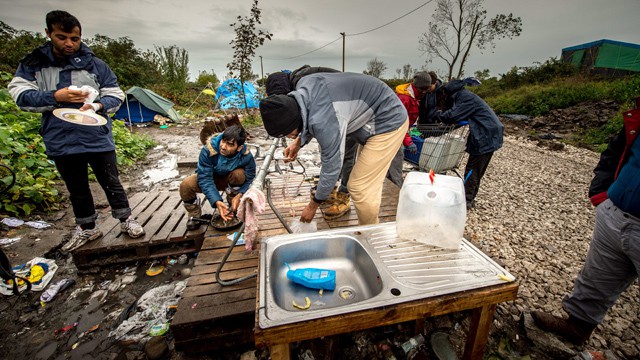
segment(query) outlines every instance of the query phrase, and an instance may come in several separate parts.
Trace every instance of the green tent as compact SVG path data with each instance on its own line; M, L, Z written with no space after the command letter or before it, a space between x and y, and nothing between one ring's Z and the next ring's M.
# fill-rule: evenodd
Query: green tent
M566 63L570 63L582 70L611 75L624 75L637 72L640 72L640 45L631 43L602 39L602 40L591 42L562 49L562 61Z
M173 122L180 122L180 115L173 109L174 104L167 99L148 89L133 86L126 91L126 101L115 114L117 119L129 119L134 123L140 123L153 121L153 117L157 114L170 118Z

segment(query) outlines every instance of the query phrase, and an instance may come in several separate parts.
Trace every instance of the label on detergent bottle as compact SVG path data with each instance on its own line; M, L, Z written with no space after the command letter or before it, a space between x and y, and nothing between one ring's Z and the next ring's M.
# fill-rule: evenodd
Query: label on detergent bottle
M296 283L312 289L335 290L335 281L336 273L334 270L311 268L306 268L293 270L285 263L289 269L286 277Z

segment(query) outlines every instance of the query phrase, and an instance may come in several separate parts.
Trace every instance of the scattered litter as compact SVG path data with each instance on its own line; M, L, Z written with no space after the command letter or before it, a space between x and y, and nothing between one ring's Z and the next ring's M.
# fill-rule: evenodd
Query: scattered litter
M323 289L321 289L323 288L319 289L319 296L323 296Z
M311 304L309 297L305 297L305 302L306 302L304 306L300 305L299 305L294 301L296 300L292 300L292 305L296 308L302 310L306 310L310 308Z
M109 280L104 280L106 281L101 282L99 286L100 289L107 289L111 283L113 281Z
M188 261L188 256L185 254L183 254L178 257L178 263L181 265L183 265L187 263Z
M137 278L137 275L133 274L134 275L124 275L122 278L122 284L127 285L135 282Z
M54 335L57 335L61 333L64 333L78 326L78 322L76 322L74 323L61 328L54 331Z
M511 282L515 280L515 279L503 274L498 274L498 278L504 281Z
M2 219L1 223L2 223L12 228L18 227L24 225L34 228L39 229L45 229L51 227L52 225L44 221L30 221L26 222L23 220L13 217L11 217Z
M136 305L133 309L135 313L124 320L114 330L109 333L109 337L115 338L121 341L126 341L130 340L138 342L148 337L151 329L154 325L159 325L167 323L166 310L170 306L177 305L186 286L186 281L178 281L172 283L160 286L149 290L138 299Z
M175 259L170 258L167 262L167 264L172 265L176 264L177 262L177 260Z
M170 324L168 322L166 323L155 325L153 325L149 331L149 335L152 336L161 336L165 334L166 334L169 329Z
M293 233L312 233L317 231L317 223L316 221L312 221L308 223L304 223L302 222L298 219L293 219L289 225L289 226Z
M79 342L74 343L71 347L71 350L74 350L79 344Z
M29 222L25 222L24 224L30 227L37 229L46 229L52 226L52 225L44 221L27 221Z
M197 303L193 303L195 304L192 304L191 309L195 309L197 307Z
M14 227L18 227L24 224L25 222L22 220L17 218L11 217L7 218L3 218L1 222L6 225L13 228Z
M54 260L37 257L23 264L15 266L12 269L15 274L30 281L32 291L40 291L44 290L51 280L58 268ZM0 283L0 293L8 296L13 295L13 280L2 280ZM17 279L18 291L22 292L27 289L27 285L23 280Z
M156 276L160 274L165 270L164 266L160 265L155 265L157 266L152 266L148 269L146 271L146 275L151 277Z
M40 296L40 301L43 303L47 303L51 301L55 298L57 294L68 288L76 283L74 279L63 279L52 285Z
M236 243L236 245L244 245L245 243L244 233L242 233ZM237 232L235 232L232 234L227 235L227 238L231 241L233 241L234 237L236 236Z
M15 237L13 238L4 238L0 239L0 245L4 245L6 246L18 241L22 239L19 237Z

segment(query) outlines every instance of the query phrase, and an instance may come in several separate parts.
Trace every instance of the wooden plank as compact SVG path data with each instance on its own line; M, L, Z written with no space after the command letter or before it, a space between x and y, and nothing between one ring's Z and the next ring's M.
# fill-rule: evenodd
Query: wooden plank
M463 359L468 360L483 358L485 353L486 345L496 306L494 303L490 305L485 305L481 307L473 309L464 352Z
M215 264L220 262L226 253L228 249L213 249L215 250L210 250L199 253L195 263L195 265L211 264ZM253 251L252 253L248 254L245 253L244 247L240 247L236 246L232 251L227 260L228 261L245 260L259 257L258 251Z
M241 314L252 314L255 310L255 298L254 287L225 293L213 295L183 298L178 302L178 309L180 316L176 313L171 325L172 327L184 324L195 324L215 319L215 320ZM180 311L186 308L190 311Z
M145 225L145 232L144 241L149 242L154 236L163 226L166 222L171 213L175 208L175 197L173 200L170 196L170 194L165 192L163 196L159 196L154 204L155 208L155 211L152 216Z
M277 344L287 343L356 331L413 320L423 316L437 316L503 302L513 300L517 297L518 283L514 282L479 289L451 294L409 302L387 307L377 308L356 312L264 329L256 327L256 346L269 346Z
M246 276L252 274L257 273L257 267L253 267L249 268L244 268L232 270L224 270L220 272L220 277L222 281L228 281ZM190 276L188 280L187 286L193 286L209 284L217 282L215 275L215 269L212 273L194 276ZM217 266L213 266L213 267L217 269Z
M175 340L175 349L190 355L206 352L213 352L220 349L227 349L254 343L253 324L253 318L250 316L237 316L232 318L220 321L211 321L198 324L198 326L180 326L176 328L172 325L172 330Z
M234 285L224 286L216 283L190 287L187 287L184 291L182 296L186 298L187 297L191 297L207 295L217 293L227 292L241 289L250 288L255 288L256 278L252 278Z
M223 267L223 271L234 270L245 268L257 268L258 264L258 258L253 258L253 259L233 261L227 261ZM191 277L204 274L215 273L217 269L218 264L205 264L192 267Z

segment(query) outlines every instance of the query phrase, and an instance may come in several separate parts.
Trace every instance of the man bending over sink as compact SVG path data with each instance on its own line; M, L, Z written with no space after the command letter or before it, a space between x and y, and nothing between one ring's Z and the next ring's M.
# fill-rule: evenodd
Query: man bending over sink
M321 166L319 182L314 196L303 211L300 219L303 223L312 221L320 204L328 198L339 178L345 152L345 141L348 134L360 144L358 155L347 185L354 204L360 225L377 224L384 180L391 161L400 147L408 127L408 116L406 110L392 89L379 79L366 75L354 73L319 73L306 76L299 80L295 90L285 95L272 95L260 101L260 110L265 128L271 137L287 137L294 140L283 152L290 161L295 159L301 147L316 139L321 151Z

